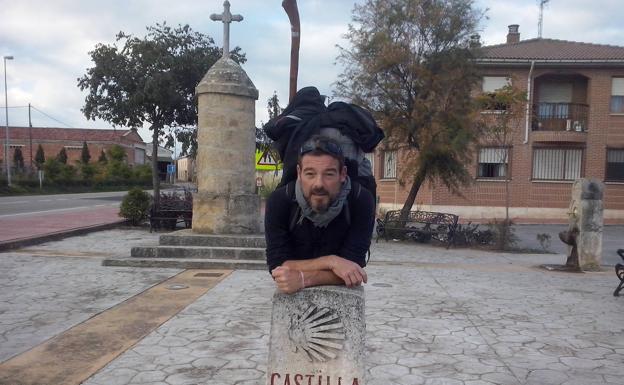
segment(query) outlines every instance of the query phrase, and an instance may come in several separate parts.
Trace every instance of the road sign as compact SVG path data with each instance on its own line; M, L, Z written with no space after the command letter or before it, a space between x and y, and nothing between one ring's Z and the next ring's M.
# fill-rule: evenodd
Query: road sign
M167 167L167 173L170 174L175 174L176 172L176 165L174 164L168 164Z

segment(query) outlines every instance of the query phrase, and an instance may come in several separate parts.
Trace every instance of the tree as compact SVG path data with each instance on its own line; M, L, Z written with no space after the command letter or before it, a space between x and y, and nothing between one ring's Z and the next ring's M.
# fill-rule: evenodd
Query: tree
M36 152L35 159L35 163L38 170L42 170L41 169L46 160L44 151L41 145L42 144L39 144Z
M140 38L121 32L116 36L116 43L111 45L99 44L90 53L94 66L88 69L86 74L78 80L79 89L89 91L82 111L88 119L100 118L114 125L137 128L147 124L152 132L153 154L158 154L158 145L166 127L175 128L177 132L196 130L197 110L195 99L195 87L207 71L221 56L221 51L209 36L194 31L187 25L171 28L164 23L148 27L146 37ZM153 156L152 161L154 197L157 202L159 195L159 181L157 169L157 157ZM238 47L231 52L231 58L240 63L246 60ZM193 135L180 135L180 138L192 140Z
M91 158L91 157L86 141L83 141L83 144L81 154L81 160L84 165L88 164Z
M14 152L13 157L13 164L16 169L20 170L24 168L24 160L21 148L17 147Z
M105 154L104 149L102 149L100 155L98 159L98 162L102 164L106 164L108 160L107 159L106 152Z
M478 79L473 60L473 48L476 44L475 32L483 13L473 7L473 0L368 0L362 5L355 5L353 16L347 37L351 44L350 48L340 48L338 61L346 66L337 83L336 95L348 98L373 112L384 128L387 139L384 145L396 149L403 146L409 155L405 160L400 178L401 182L411 181L411 187L401 214L406 217L412 206L423 181L441 181L453 192L460 194L459 188L472 180L465 166L471 162L471 147L477 135L472 120L475 105L470 94Z
M507 250L517 241L513 228L513 223L509 217L510 197L509 181L511 176L509 168L510 160L510 152L519 132L521 132L525 111L527 96L525 92L514 86L512 81L511 83L493 93L485 93L478 95L476 99L477 105L481 110L491 110L492 114L481 114L476 123L481 136L480 144L496 148L498 150L490 152L496 157L497 164L504 165L503 177L505 189L505 220L501 223L495 221L494 228L496 235L496 245L498 249Z
M122 146L118 145L115 144L110 147L108 151L108 154L111 160L112 161L123 162L125 161L127 156L126 152Z
M65 147L62 147L57 156L57 160L61 163L63 164L67 164L67 159L68 159Z
M256 149L262 151L271 150L272 141L267 135L263 127L259 128L256 128ZM283 109L279 104L279 99L275 90L274 93L267 101L267 110L269 115L269 119L275 118L282 113ZM274 153L272 152L274 159L280 159L275 150Z

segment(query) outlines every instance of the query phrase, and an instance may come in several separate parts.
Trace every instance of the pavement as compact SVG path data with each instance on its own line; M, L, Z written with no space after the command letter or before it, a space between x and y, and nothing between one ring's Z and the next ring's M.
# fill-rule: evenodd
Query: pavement
M184 271L173 269L102 267L101 260L113 256L127 256L132 246L156 243L158 235L141 228L100 231L0 253L0 384L82 384L91 385L151 384L261 385L265 383L273 283L265 271ZM565 273L542 270L537 265L565 262L564 254L497 253L470 249L449 249L412 243L380 241L372 246L366 286L366 385L419 385L552 384L571 385L624 384L624 298L611 296L618 282L612 268L593 273ZM58 368L46 377L45 365ZM62 354L74 357L71 368Z
M0 251L39 243L46 241L113 227L125 223L124 219L119 217L119 202L108 204L88 207L55 209L42 212L18 214L0 215Z

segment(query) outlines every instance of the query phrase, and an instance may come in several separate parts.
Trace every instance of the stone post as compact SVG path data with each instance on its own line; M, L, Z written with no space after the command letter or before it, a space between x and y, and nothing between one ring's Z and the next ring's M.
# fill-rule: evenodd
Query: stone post
M226 55L216 62L209 70L196 88L196 94L198 98L198 135L197 174L198 192L194 198L192 230L196 233L211 234L251 234L259 232L260 198L255 193L255 101L258 97L258 91L243 69Z
M602 247L603 219L603 195L604 185L598 179L588 179L585 178L576 180L572 188L572 195L570 209L570 233L575 233L576 251L578 255L578 265L579 269L584 271L599 270L601 265ZM573 246L570 246L570 253L573 253Z
M292 295L276 293L273 298L273 305L266 385L300 384L329 385L363 385L365 372L364 358L365 350L365 336L364 289L360 287L351 289L343 286L321 286L304 289Z

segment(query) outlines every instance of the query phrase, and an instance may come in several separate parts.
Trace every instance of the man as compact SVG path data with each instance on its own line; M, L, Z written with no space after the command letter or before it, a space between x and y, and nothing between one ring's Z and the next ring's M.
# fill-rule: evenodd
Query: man
M363 268L366 264L366 254L370 245L374 221L374 201L371 193L348 178L342 149L334 140L321 136L312 136L301 148L297 165L297 180L275 190L267 201L265 219L265 235L267 243L267 263L278 289L284 293L293 293L305 287L323 285L336 285L357 286L367 282L367 275Z

